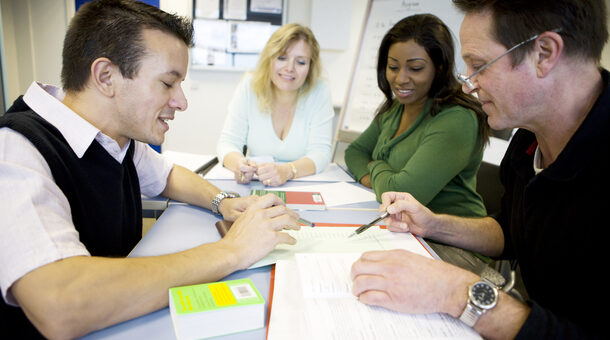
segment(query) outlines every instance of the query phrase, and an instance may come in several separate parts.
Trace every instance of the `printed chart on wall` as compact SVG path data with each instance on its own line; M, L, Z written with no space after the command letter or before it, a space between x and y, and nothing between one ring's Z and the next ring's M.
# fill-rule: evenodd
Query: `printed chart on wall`
M283 0L193 0L193 11L194 45L191 51L192 66L197 69L246 70L254 68L258 60L260 53L270 37L285 21L285 13L286 7Z
M360 133L368 127L377 109L384 99L383 95L377 86L376 66L377 62L377 52L381 41L386 32L399 20L410 15L422 13L432 13L441 19L450 29L454 37L454 45L456 49L456 66L458 71L464 71L464 64L460 56L459 29L463 16L455 7L450 0L369 0L369 5L361 38L357 61L352 72L352 78L346 99L342 109L340 130Z

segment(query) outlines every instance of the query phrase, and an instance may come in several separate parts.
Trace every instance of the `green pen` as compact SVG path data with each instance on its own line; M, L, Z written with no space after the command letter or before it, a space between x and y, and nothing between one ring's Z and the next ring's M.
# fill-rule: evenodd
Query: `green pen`
M306 225L307 226L314 227L314 223L311 222L299 217L297 221L302 224Z

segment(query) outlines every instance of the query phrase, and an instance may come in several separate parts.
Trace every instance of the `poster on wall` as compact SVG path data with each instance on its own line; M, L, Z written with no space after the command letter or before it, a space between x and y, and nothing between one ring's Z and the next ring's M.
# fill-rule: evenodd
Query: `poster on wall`
M265 13L279 14L283 12L282 5L282 0L251 0L250 9L252 12Z
M220 10L219 5L219 0L196 0L195 13L195 17L209 19L219 19Z
M271 35L285 22L284 0L193 0L194 45L191 51L191 65L193 69L246 71L254 68L258 62L259 56ZM219 12L217 18L206 14L215 11L217 5Z

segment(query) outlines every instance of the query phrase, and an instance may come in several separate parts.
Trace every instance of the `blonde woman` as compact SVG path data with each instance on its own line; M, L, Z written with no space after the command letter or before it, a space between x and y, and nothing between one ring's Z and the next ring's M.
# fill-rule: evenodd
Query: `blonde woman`
M262 51L258 65L254 71L245 75L236 90L228 109L228 115L217 148L219 163L234 172L236 181L240 183L249 183L256 173L260 182L268 186L279 186L289 180L323 171L330 161L333 112L330 91L325 81L320 78L321 68L319 56L319 46L310 28L292 23L280 27L271 37ZM251 158L271 155L274 161L267 163L256 163ZM247 158L242 152L244 146L247 146Z

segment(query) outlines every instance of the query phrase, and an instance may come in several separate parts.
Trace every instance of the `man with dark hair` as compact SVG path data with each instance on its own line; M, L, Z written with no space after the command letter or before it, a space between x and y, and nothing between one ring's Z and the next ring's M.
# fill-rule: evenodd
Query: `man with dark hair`
M4 214L0 223L0 286L3 299L0 303L0 329L15 338L73 338L168 306L167 292L170 287L218 280L236 270L245 269L281 243L295 243L294 239L280 231L285 228L297 229L296 214L288 209L274 196L238 198L221 191L194 173L167 162L146 144L161 144L176 111L186 110L187 102L181 87L188 68L188 48L191 44L192 29L189 21L139 2L123 0L98 0L83 5L73 19L66 35L62 75L64 90L34 82L0 120L0 205ZM209 209L236 223L222 240L178 253L148 258L125 258L142 236L141 193L150 196L160 195Z
M460 31L461 51L470 74L460 76L465 92L476 93L493 129L520 128L512 139L501 165L501 179L505 189L501 211L497 216L472 219L432 213L407 193L384 193L381 209L389 211L388 227L394 231L405 231L492 256L518 261L529 300L525 303L497 289L492 283L472 273L439 261L428 260L406 251L373 252L364 254L352 267L353 291L362 302L410 313L444 312L462 320L486 338L519 338L542 339L573 338L600 338L606 335L605 314L600 310L610 303L609 296L598 289L597 273L603 270L604 249L609 236L605 211L610 204L608 175L610 171L608 160L610 140L610 74L599 66L602 49L608 38L605 0L547 0L533 1L453 0L465 14Z

